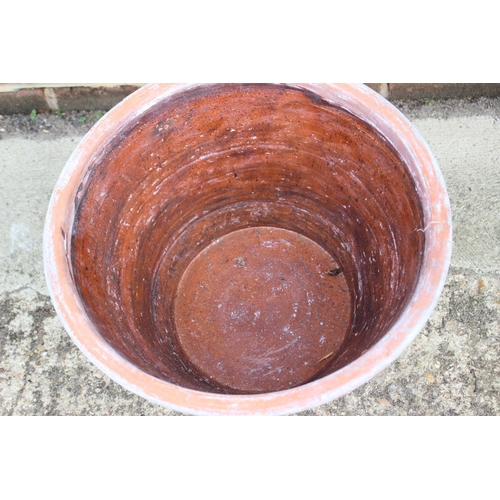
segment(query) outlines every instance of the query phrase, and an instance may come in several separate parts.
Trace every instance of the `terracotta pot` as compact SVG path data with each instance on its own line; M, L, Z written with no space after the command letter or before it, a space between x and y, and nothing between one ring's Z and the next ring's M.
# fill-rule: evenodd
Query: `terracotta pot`
M443 288L451 254L451 224L449 202L441 173L428 147L406 118L381 96L361 85L300 84L216 84L212 85L151 85L141 88L109 112L83 139L63 170L52 197L45 228L44 261L49 289L60 319L77 345L92 362L124 387L160 405L195 414L287 414L314 407L346 394L379 373L404 350L425 324Z

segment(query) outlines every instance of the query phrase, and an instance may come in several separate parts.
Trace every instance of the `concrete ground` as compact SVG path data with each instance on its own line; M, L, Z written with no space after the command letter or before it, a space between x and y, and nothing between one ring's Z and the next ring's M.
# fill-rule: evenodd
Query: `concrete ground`
M453 253L451 267L443 294L426 327L399 359L373 380L344 397L298 415L500 415L500 128L500 99L476 99L396 103L415 125L429 144L443 172L451 200L453 220ZM42 234L45 215L51 193L61 169L82 136L99 117L94 111L62 114L41 114L31 117L18 115L0 116L0 321L0 415L182 415L150 403L122 388L94 367L80 352L63 329L50 302L44 278L42 260Z

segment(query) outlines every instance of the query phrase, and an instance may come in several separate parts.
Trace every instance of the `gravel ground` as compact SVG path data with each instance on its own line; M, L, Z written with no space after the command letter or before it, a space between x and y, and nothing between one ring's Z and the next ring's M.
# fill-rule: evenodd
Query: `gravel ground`
M420 120L430 118L434 118L444 120L451 118L478 116L490 116L496 118L500 118L500 98L481 98L459 99L433 100L429 99L425 100L406 100L393 102L393 104L411 120Z
M394 104L413 121L427 141L438 160L447 184L452 206L454 233L452 265L442 296L426 327L397 361L368 383L342 398L298 415L500 415L500 196L500 123L500 99L479 98L470 100L422 101L401 101ZM104 112L0 116L0 232L7 237L0 240L0 415L182 415L150 403L120 387L88 362L65 333L50 302L44 281L41 248L43 225L48 202L55 182L66 160L78 142Z
M35 140L46 139L53 139L57 137L80 136L85 134L105 113L105 111L74 111L76 112L50 113L46 112L37 114L27 115L20 114L8 115L0 115L0 139L4 137L18 137L27 138Z

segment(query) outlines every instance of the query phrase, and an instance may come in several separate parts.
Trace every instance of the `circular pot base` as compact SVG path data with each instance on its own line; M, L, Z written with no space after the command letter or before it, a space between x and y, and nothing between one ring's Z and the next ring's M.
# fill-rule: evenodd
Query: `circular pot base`
M199 253L188 266L179 283L175 299L174 316L177 338L185 357L202 376L221 390L233 393L249 393L272 392L300 385L312 379L331 359L339 349L351 326L352 301L343 272L331 255L315 242L296 232L274 227L255 227L234 231L216 240Z

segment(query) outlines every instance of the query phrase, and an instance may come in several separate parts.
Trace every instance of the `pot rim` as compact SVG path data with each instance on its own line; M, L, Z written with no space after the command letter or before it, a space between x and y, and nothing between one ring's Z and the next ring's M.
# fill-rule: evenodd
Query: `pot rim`
M43 257L47 286L58 316L69 335L88 359L112 379L127 389L156 404L185 413L203 415L274 415L294 413L321 405L348 393L365 383L392 363L413 340L424 326L436 305L444 286L451 259L452 236L450 203L442 174L436 161L425 141L405 116L386 99L362 84L296 84L295 88L313 91L331 103L340 106L375 128L395 147L407 165L416 185L424 213L425 248L419 278L409 303L383 338L357 359L339 370L318 380L294 388L271 393L251 395L223 395L187 389L159 379L140 370L114 350L100 335L86 314L75 286L70 265L70 239L74 216L74 201L87 167L100 151L104 150L112 139L129 122L135 120L157 103L173 94L198 86L197 84L149 84L134 92L111 110L86 134L69 158L58 179L51 198L44 228Z

